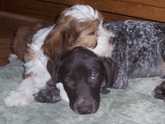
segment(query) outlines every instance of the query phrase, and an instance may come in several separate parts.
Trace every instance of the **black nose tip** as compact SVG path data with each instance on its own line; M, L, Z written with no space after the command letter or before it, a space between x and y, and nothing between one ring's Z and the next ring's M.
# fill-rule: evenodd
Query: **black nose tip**
M77 107L77 111L81 114L88 114L92 113L92 105L78 105Z
M113 45L116 43L115 38L110 38L109 43Z

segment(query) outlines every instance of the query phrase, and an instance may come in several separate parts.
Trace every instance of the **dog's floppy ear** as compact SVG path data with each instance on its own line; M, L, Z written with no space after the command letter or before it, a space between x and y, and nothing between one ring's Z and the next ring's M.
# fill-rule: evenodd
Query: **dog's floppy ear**
M62 21L59 19L53 29L47 36L45 39L43 47L44 53L53 60L57 60L64 54L71 50L76 41L78 37L78 33L77 32L74 28L74 26L69 26L71 25L67 23L67 19L63 19Z
M104 94L106 94L110 92L110 91L106 89L110 87L111 87L115 82L117 78L118 74L119 68L116 62L110 58L108 57L104 57L99 59L101 60L104 70L104 74L106 82L103 83L102 86L101 92Z
M165 62L165 52L164 47L165 49L165 43L164 42L160 42L159 44L159 48L162 48L160 49L159 50L162 58Z
M48 60L47 65L47 69L49 73L50 74L52 79L54 83L58 83L58 79L59 81L58 77L59 79L58 74L57 63L56 65L50 60Z

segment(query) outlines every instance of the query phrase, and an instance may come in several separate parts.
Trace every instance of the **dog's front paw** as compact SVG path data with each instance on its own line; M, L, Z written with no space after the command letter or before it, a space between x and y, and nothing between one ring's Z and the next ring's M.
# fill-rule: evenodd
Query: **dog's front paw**
M153 94L155 98L161 99L165 101L165 81L164 81L156 87L153 92L155 93Z
M41 90L36 94L34 94L34 99L39 102L44 103L55 103L61 100L60 97L60 91L56 88L51 87Z
M3 99L5 100L3 100L7 107L13 107L20 106L24 106L28 104L29 104L30 100L28 100L28 99L24 93L17 92L15 91L11 91L8 95L8 96Z

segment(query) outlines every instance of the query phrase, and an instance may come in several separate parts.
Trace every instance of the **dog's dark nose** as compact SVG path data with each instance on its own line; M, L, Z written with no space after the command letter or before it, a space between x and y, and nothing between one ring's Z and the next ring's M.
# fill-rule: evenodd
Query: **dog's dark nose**
M91 105L89 106L78 106L77 109L80 114L90 114L92 111L92 106Z
M79 113L80 114L88 114L92 113L92 107L93 109L92 104L87 103L83 102L84 103L77 104L77 110Z
M115 38L114 36L114 38L110 38L109 43L113 45L116 43Z

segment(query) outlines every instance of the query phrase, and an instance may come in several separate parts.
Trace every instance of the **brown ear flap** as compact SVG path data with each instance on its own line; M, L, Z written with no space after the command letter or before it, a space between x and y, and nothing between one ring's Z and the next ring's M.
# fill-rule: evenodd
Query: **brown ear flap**
M106 84L105 82L102 86L101 92L104 94L106 94L110 92L110 91L105 88L107 88L111 87L115 82L117 78L118 74L119 67L118 66L116 62L110 58L103 57L105 58L101 58L102 63L104 68L104 74L106 82Z
M51 60L55 61L57 60L70 49L69 42L70 35L69 34L67 31L57 31L57 29L55 29L49 33L44 42L45 42L43 46L44 54L46 54Z

